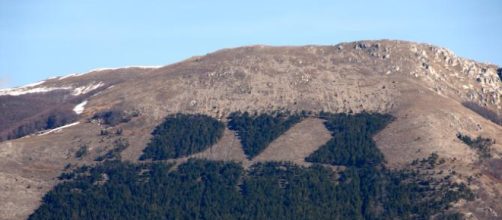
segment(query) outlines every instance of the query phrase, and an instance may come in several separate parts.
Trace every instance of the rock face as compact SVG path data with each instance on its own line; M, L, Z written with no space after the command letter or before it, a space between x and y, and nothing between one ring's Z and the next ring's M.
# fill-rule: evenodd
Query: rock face
M51 132L44 131L0 143L0 201L7 201L0 204L0 219L25 219L38 205L42 195L56 183L55 179L68 164L78 165L92 163L96 157L107 152L117 139L127 139L130 147L121 153L122 160L136 161L149 140L151 131L166 115L179 112L207 114L226 121L228 114L235 111L267 112L280 110L318 112L344 112L353 113L365 111L390 113L397 119L375 137L378 146L386 156L388 167L401 167L415 159L424 158L434 152L449 161L444 169L455 170L457 181L465 181L471 176L477 177L472 186L480 196L473 202L457 205L458 210L478 218L502 217L502 207L499 202L502 198L502 180L491 172L498 162L483 163L478 160L475 152L456 138L458 132L474 136L482 135L494 139L502 138L502 127L461 104L471 103L500 117L502 113L502 84L499 67L457 57L447 49L409 42L384 40L346 43L330 46L279 47L255 46L221 50L201 57L195 57L172 65L156 68L130 68L96 71L83 75L50 79L27 88L0 91L0 108L30 124L30 118L49 107L41 105L34 111L20 111L16 108L30 107L28 96L42 103L48 100L57 100L70 112L74 107L87 101L74 120L81 123ZM301 157L329 138L318 121L303 122L275 141L272 147L256 157L258 161L275 160L288 160L305 165ZM227 130L222 140L212 148L194 156L218 160L236 160L248 164L254 161L246 161L233 133ZM126 122L111 126L92 119L95 114L110 111L138 114ZM502 152L501 140L495 140L493 161L500 160ZM83 157L75 158L75 154L82 145L90 151ZM0 133L21 125L10 121L8 126L0 126ZM312 142L291 144L296 137ZM9 121L4 114L0 114L0 121ZM311 127L320 132L312 132ZM304 149L298 144L306 144Z

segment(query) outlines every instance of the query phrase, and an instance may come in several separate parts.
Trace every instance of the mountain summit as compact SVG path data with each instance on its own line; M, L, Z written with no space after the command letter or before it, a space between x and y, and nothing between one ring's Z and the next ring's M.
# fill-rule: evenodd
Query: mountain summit
M447 49L425 44L402 41L381 40L352 42L329 46L309 46L287 47L253 46L222 50L202 56L193 57L181 62L161 67L133 67L97 70L87 73L54 78L23 87L0 90L0 178L0 219L15 219L26 218L38 208L44 195L60 182L56 177L79 166L99 164L112 157L122 161L138 162L159 126L167 116L180 113L209 116L224 124L232 124L231 116L239 112L252 115L289 113L303 115L304 119L279 120L270 122L270 127L281 131L275 136L262 141L270 144L256 151L250 157L242 147L243 134L236 119L234 129L214 124L214 132L222 132L217 142L208 141L208 149L192 154L179 153L180 157L165 159L179 166L191 158L241 163L245 170L261 162L279 161L307 167L313 165L307 158L329 142L333 135L322 115L344 113L351 115L374 113L389 115L393 118L384 128L373 135L372 139L385 158L385 166L391 169L404 169L433 154L443 162L429 171L436 173L449 172L454 182L466 183L476 196L472 201L456 201L452 207L467 216L483 219L502 217L502 176L500 172L502 165L502 76L499 66L474 61L459 57Z

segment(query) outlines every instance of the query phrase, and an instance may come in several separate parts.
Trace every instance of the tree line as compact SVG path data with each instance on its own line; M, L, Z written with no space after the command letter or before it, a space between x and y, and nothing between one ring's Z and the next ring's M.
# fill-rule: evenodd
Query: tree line
M332 133L334 142L321 148L322 154L316 152L310 156L313 165L308 168L285 162L269 162L256 164L246 170L239 163L201 160L190 160L174 169L172 164L161 162L134 164L117 160L107 160L95 166L83 166L61 176L61 183L44 196L42 204L30 217L30 219L427 219L433 217L444 219L459 219L463 216L449 209L452 203L461 199L473 199L473 193L463 184L455 183L445 179L437 179L430 175L409 169L397 170L390 170L385 167L383 155L369 139L393 119L388 115L363 113L358 115L338 114L322 114L328 128ZM341 171L334 171L324 163L346 167ZM174 119L175 124L181 123L186 117L178 114ZM155 129L165 129L175 132L173 127L167 125ZM437 155L432 156L424 161L438 161ZM191 127L200 128L193 120ZM198 121L208 118L197 116ZM241 124L255 124L249 121ZM216 124L212 129L219 128Z

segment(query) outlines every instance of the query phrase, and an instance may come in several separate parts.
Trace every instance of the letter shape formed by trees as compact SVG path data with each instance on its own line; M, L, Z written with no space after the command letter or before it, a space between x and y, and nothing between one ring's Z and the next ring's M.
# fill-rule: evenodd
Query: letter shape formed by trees
M223 132L225 127L223 123L211 117L198 114L194 115L182 114L175 114L167 117L164 122L157 126L152 133L153 137L147 146L144 150L140 160L144 160L148 159L159 160L177 158L190 155L204 150L215 144L223 135Z
M260 153L274 140L285 132L295 124L301 121L302 117L296 114L292 115L288 113L279 113L277 112L270 114L263 113L258 115L252 115L247 112L243 113L239 112L235 112L229 115L229 121L228 125L230 129L236 131L243 147L244 152L250 160L251 159Z

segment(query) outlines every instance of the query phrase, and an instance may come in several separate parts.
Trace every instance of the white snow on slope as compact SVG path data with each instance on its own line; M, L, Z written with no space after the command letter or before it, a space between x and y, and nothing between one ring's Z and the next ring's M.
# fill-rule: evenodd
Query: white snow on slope
M56 90L62 90L71 89L67 87L59 87L61 88L55 87L39 87L37 88L28 88L30 89L24 88L20 88L6 89L0 90L0 96L6 95L17 96L32 93L44 93Z
M83 94L85 94L101 87L105 85L104 84L103 82L99 82L97 83L93 83L89 84L86 86L78 87L73 89L72 95L77 96Z
M37 86L42 84L46 82L47 81L41 81L39 82L33 83L18 87L12 88L10 88L0 89L0 94L9 92L18 91L27 90L29 88Z
M58 90L73 90L72 93L73 96L76 96L88 93L105 85L103 82L94 82L89 84L85 86L77 87L66 86L60 87L36 87L34 86L40 85L44 82L39 82L39 83L28 85L22 87L5 89L0 89L0 96L7 95L16 96L28 94L33 93L44 93L53 91Z
M128 66L120 67L104 68L96 68L89 71L90 72L102 71L109 70L113 70L122 69L133 68L150 69L156 69L161 67L163 67L159 65L157 66Z
M43 81L37 82L29 84L19 87L19 88L23 88L34 87L42 84L46 82L45 80Z
M37 136L41 136L52 133L60 133L63 129L74 126L79 124L81 122L77 122L69 124L56 128L53 129L42 133Z
M76 73L72 74L64 76L58 77L58 80L62 80L67 78L79 76L86 74L84 73Z
M110 70L124 69L131 68L135 68L150 69L154 69L162 67L162 66L158 65L160 66L126 66L122 67L104 68L98 68L92 69L84 73L76 73L68 75L58 77L58 80L68 79L66 78L81 76L89 73L101 71Z
M0 96L8 95L15 96L23 95L33 93L44 93L56 90L73 90L72 95L76 96L87 93L100 87L104 85L102 82L95 84L75 88L67 86L63 87L36 87L43 84L47 81L41 81L39 82L30 84L20 87L14 88L0 89ZM73 77L81 76L92 72L108 70L112 70L132 68L153 69L157 69L163 66L124 66L126 67L108 68L99 68L91 70L85 73L76 73L64 76L55 77L51 77L47 80L56 79L61 80Z
M77 105L73 108L73 111L77 114L82 114L85 109L85 107L88 101L86 100L81 103Z
M17 96L32 93L42 93L60 89L68 89L68 87L59 87L61 88L55 87L36 87L43 84L47 81L41 81L34 83L30 84L19 87L14 88L0 89L0 96L5 95Z

